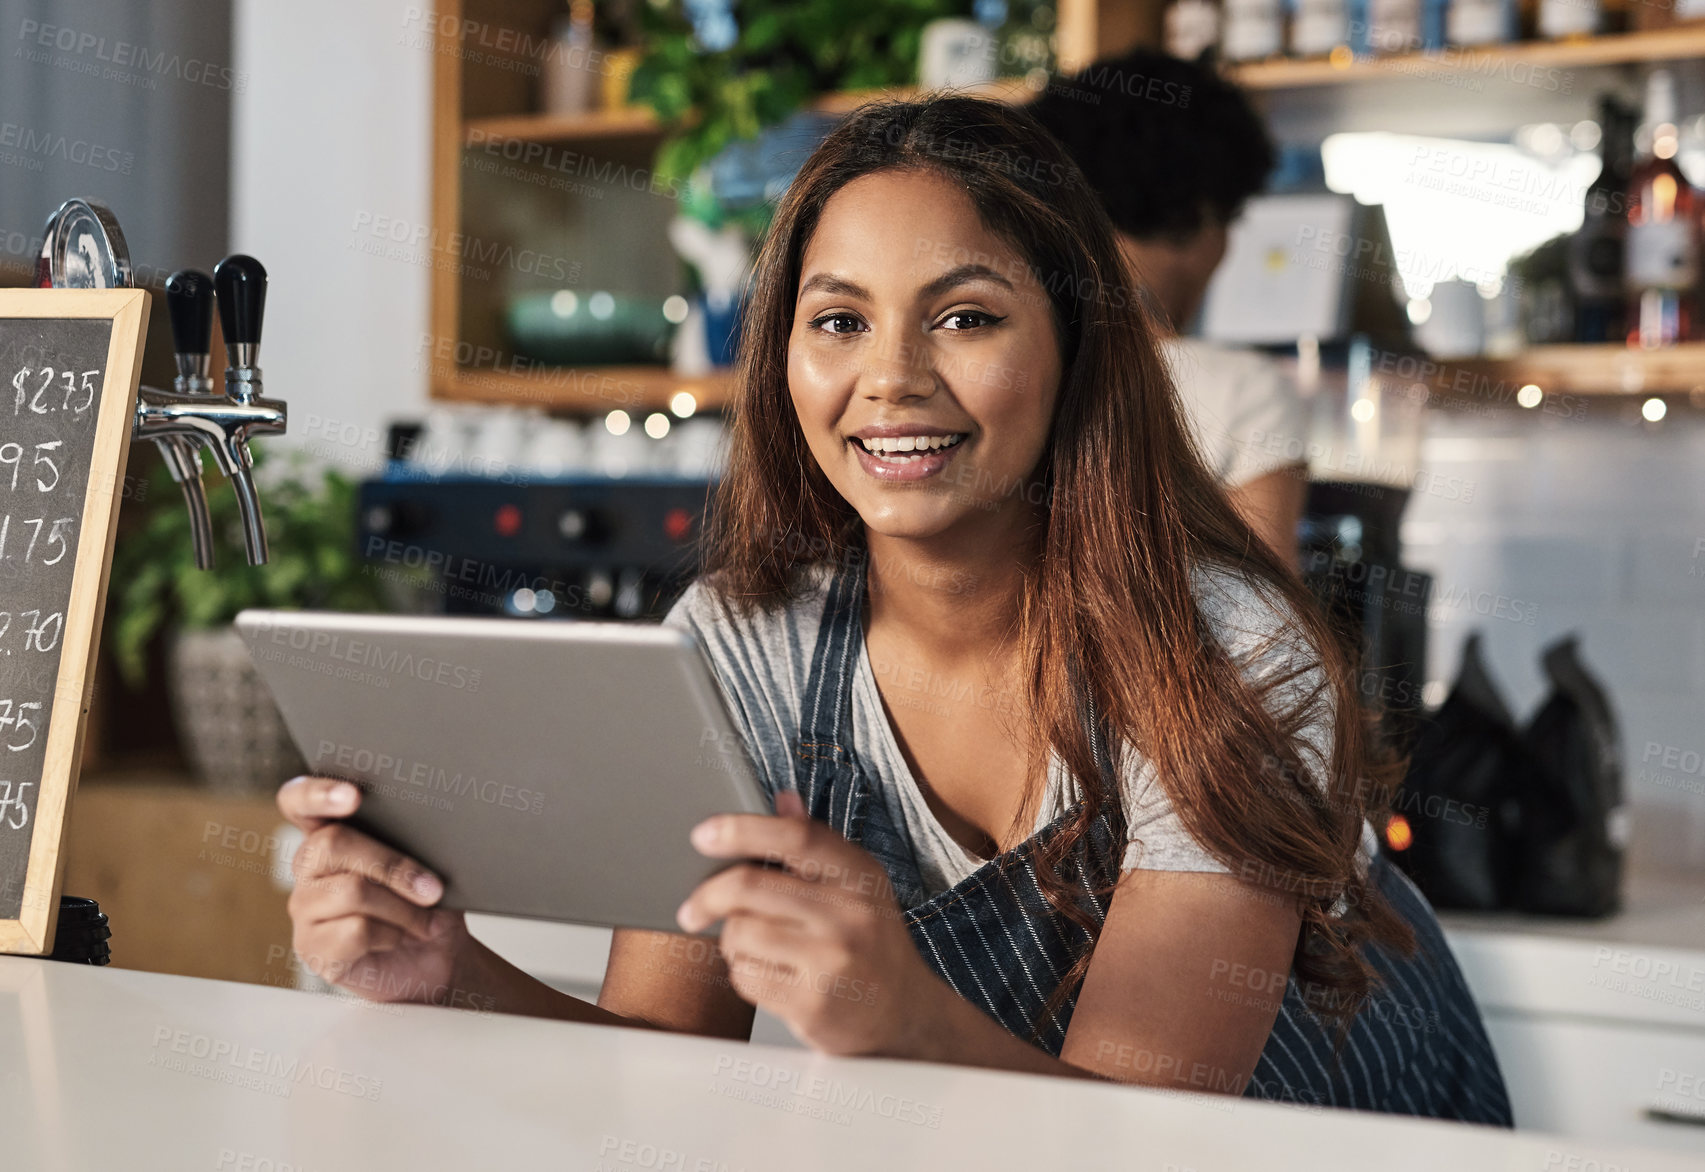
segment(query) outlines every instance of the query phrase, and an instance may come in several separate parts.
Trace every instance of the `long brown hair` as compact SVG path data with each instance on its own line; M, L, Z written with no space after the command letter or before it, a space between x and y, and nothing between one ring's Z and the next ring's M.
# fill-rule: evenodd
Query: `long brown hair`
M1021 255L1046 292L1060 348L1061 380L1049 443L1034 476L1040 555L1026 571L1018 610L1031 744L1052 746L1080 785L1080 811L1037 860L1047 900L1094 935L1096 920L1060 866L1111 801L1110 822L1125 826L1116 795L1104 789L1076 697L1086 688L1111 731L1110 750L1125 740L1150 762L1187 829L1234 873L1293 902L1304 919L1292 966L1315 1011L1345 1029L1377 980L1358 946L1369 939L1406 948L1413 943L1406 924L1358 873L1355 863L1364 816L1389 804L1396 771L1380 757L1357 696L1352 659L1309 596L1230 506L1193 444L1147 315L1103 208L1060 145L1022 109L960 96L876 102L859 107L808 158L779 203L756 262L738 355L729 466L713 496L703 567L717 594L736 608L782 605L797 596L804 568L860 555L863 526L811 455L791 404L786 365L804 251L831 196L854 178L890 169L930 169L964 188L985 226ZM1235 566L1267 599L1295 617L1282 642L1293 654L1287 669L1251 681L1221 648L1194 592L1198 570ZM1308 722L1332 716L1333 742L1322 795L1297 744ZM1091 957L1087 948L1057 991L1047 1018L1080 983Z

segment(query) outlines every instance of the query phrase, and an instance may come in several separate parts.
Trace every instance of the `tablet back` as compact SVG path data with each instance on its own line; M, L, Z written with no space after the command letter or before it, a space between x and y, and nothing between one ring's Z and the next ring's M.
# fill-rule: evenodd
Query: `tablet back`
M435 616L390 616L250 610L236 624L312 773L358 782L365 793L352 825L416 858L447 882L443 906L498 914L679 932L673 913L699 881L727 864L698 855L687 840L692 825L716 812L771 812L704 657L689 634L674 627Z

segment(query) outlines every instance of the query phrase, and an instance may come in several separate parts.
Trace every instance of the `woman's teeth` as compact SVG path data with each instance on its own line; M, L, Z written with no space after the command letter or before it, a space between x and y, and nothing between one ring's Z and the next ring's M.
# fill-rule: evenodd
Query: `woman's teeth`
M921 454L953 447L964 438L964 433L947 436L903 436L872 438L856 437L867 451L886 458L899 457L912 459L921 458ZM914 454L907 458L906 453Z

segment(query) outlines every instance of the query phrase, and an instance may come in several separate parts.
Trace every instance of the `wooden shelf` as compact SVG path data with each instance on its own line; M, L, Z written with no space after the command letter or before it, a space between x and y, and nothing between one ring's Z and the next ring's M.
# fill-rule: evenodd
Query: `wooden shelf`
M914 99L927 91L917 87L910 86L871 90L849 91L826 95L811 103L813 109L829 113L848 113L865 102L879 97L888 97L906 100ZM962 88L958 92L966 96L1021 105L1031 100L1039 93L1022 78L1004 78L990 83Z
M521 114L468 119L464 126L464 141L471 144L502 138L534 142L590 141L602 139L632 139L662 136L665 128L649 108L636 106L583 114ZM909 99L925 92L917 87L895 87L884 89L849 91L825 95L810 103L810 108L824 113L845 114L872 99L883 97ZM966 95L1019 104L1030 100L1038 93L1019 77L962 89Z
M662 125L650 109L641 105L581 114L521 114L468 119L465 124L464 141L470 143L500 139L547 142L558 141L660 137L663 133Z
M1678 28L1555 41L1526 41L1474 48L1449 48L1383 57L1267 61L1229 68L1230 78L1248 89L1283 90L1357 82L1403 79L1438 80L1494 79L1508 75L1515 66L1561 69L1665 61L1705 56L1705 24Z
M1472 399L1495 399L1513 402L1520 388L1532 383L1548 394L1611 396L1688 392L1705 386L1705 342L1647 351L1616 345L1554 345L1533 347L1512 358L1444 361L1432 385L1442 392Z
M605 366L597 367L537 367L518 372L459 367L434 369L431 388L435 399L472 403L497 403L552 411L601 412L620 409L631 411L667 410L671 397L684 390L694 395L700 410L719 408L728 402L733 388L732 372L724 371L693 377L676 376L663 367L637 366Z

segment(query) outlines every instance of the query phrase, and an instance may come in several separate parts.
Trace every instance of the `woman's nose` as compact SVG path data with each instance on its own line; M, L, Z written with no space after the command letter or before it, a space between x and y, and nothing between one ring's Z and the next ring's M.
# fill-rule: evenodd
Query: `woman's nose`
M900 340L867 360L868 364L860 374L860 381L867 398L895 400L926 398L935 393L938 382L928 348L910 340Z

